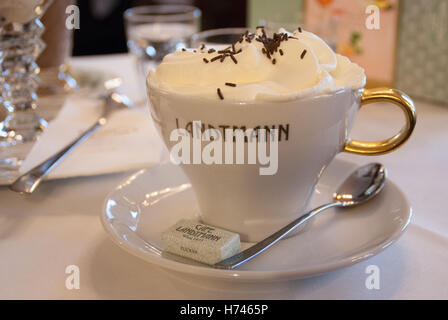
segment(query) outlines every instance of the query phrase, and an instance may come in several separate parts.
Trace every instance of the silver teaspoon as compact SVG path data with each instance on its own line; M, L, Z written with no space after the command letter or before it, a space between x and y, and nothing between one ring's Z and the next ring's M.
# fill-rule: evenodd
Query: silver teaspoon
M234 269L250 260L262 252L266 250L282 239L293 231L298 227L319 213L327 209L334 207L349 208L361 204L373 198L383 190L386 178L386 170L384 166L378 163L372 163L361 167L354 171L340 186L337 191L333 196L333 202L320 206L303 215L278 231L260 242L245 250L214 265L213 268L224 269Z

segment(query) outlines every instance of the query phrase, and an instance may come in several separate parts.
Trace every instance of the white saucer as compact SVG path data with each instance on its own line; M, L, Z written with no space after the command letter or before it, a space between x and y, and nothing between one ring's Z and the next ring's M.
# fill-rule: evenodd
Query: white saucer
M388 180L385 189L380 195L366 204L349 209L330 209L314 218L304 230L297 235L281 241L273 247L236 270L219 270L171 255L161 255L161 233L182 218L199 218L199 212L193 192L188 180L179 167L169 164L162 164L146 170L141 170L124 181L113 190L106 199L101 219L104 227L114 242L127 251L153 264L170 270L197 276L244 281L270 281L302 278L324 273L357 263L380 252L396 241L406 228L411 218L411 208L405 196L399 188ZM327 169L318 184L311 200L310 208L329 202L333 192L338 186L355 168L355 164L335 159ZM249 247L251 243L242 243L242 249Z

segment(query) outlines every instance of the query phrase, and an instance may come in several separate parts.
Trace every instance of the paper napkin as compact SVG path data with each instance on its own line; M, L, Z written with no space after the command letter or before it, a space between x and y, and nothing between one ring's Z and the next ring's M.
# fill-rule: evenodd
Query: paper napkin
M87 139L77 146L71 153L50 172L47 178L62 178L95 175L142 168L151 166L165 159L167 152L158 135L150 116L148 107L132 107L134 108L119 110L111 115L106 125L100 128ZM48 158L63 148L77 137L97 120L101 114L103 103L100 99L77 97L69 97L55 119L51 121L46 129L34 145L27 158L23 162L19 172L24 173Z

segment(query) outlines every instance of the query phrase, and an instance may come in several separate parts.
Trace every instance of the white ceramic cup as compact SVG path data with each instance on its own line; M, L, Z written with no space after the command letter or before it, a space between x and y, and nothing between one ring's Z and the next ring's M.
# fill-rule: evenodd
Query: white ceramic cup
M415 110L411 99L396 89L342 90L334 93L282 102L260 102L240 103L217 99L215 100L164 91L150 85L148 80L148 92L152 117L162 138L169 150L178 142L170 140L171 132L178 128L190 128L192 121L200 121L206 128L210 125L216 128L234 127L243 128L273 127L282 129L278 136L278 169L275 175L260 175L259 165L249 164L181 164L194 189L201 212L201 219L204 223L239 233L243 241L260 241L303 214L317 181L336 154L342 151L360 154L371 155L383 154L394 150L407 140L412 133L416 120ZM406 116L406 123L402 130L392 138L377 142L351 141L348 136L356 115L361 105L379 101L389 101L401 107Z

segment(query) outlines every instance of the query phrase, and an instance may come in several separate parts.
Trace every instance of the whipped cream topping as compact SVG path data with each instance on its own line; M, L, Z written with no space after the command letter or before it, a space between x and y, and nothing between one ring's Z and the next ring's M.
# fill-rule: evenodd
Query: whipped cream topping
M282 29L271 37L267 36L263 28L258 28L256 34L247 32L234 44L223 50L217 50L204 45L196 49L183 49L167 55L156 69L151 71L148 77L149 85L163 90L172 91L182 94L198 96L215 99L222 99L240 101L286 100L336 91L344 88L357 89L364 87L366 79L363 69L345 57L334 53L332 49L320 38L312 33L299 29L292 33Z
M43 0L1 0L0 5L0 25L13 22L20 23L25 23L31 21L35 16L36 18L35 8L43 2Z

